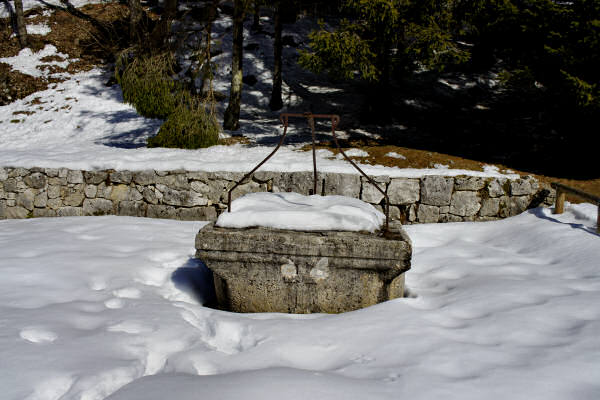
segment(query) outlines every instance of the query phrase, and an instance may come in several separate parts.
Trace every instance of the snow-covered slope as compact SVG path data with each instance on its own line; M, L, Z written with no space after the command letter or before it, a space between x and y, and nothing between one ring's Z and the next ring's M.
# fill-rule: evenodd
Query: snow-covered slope
M198 399L436 399L596 399L600 397L600 236L594 233L596 208L586 203L570 207L559 217L541 208L498 222L419 225L405 227L414 243L413 269L406 275L411 297L340 315L233 314L206 308L197 303L210 295L207 272L192 258L194 235L203 223L112 217L91 217L0 221L0 385L3 399Z

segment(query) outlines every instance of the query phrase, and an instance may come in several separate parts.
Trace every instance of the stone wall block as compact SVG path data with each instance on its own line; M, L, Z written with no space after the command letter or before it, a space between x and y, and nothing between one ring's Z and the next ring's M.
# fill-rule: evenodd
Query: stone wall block
M320 194L322 190L325 195L338 195L356 198L359 198L360 193L361 177L356 174L346 174L324 173L318 174L317 189L317 194ZM382 185L384 189L385 192L385 185ZM324 188L323 186L323 181L324 179Z
M216 171L218 172L210 172L208 175L209 180L220 180L233 181L237 182L241 180L246 173L242 172Z
M60 198L52 198L54 199L49 199L47 202L47 207L48 207L53 210L57 210L61 207L63 206L62 199Z
M127 201L133 201L135 202L143 200L143 196L142 193L140 193L136 187L130 187L129 189Z
M461 191L465 190L472 191L477 191L485 187L486 182L485 178L478 177L458 176L460 177L455 177L454 182L454 186L455 190Z
M19 167L17 168L12 168L14 169L8 171L8 177L16 178L17 177L23 177L31 173L30 172L28 169Z
M158 176L154 170L142 170L144 171L139 171L134 173L133 177L133 181L137 184L144 186L145 186L157 183Z
M461 216L463 217L476 215L479 210L481 206L477 193L472 191L456 191L452 196L449 212L451 214Z
M177 219L181 220L192 221L216 221L217 217L216 211L214 207L194 207L190 208L181 208L177 210Z
M388 189L388 195L391 204L400 205L414 204L420 200L420 183L419 179L397 178L391 179Z
M155 205L159 203L156 193L155 189L152 187L148 187L148 186L143 189L142 195L144 199L147 203Z
M26 218L30 215L30 211L22 207L18 206L15 206L11 207L6 207L5 212L5 214L6 218L11 219L22 219Z
M98 198L96 199L85 199L83 203L83 215L109 215L114 214L114 205L112 201L105 199Z
M201 194L202 193L197 193L193 191L188 191L190 192L185 192L186 196L184 204L187 207L205 206L208 205L208 199Z
M32 216L35 217L56 217L56 211L51 209L45 208L34 208Z
M47 177L58 177L58 172L59 172L57 168L45 168L44 171Z
M482 217L488 217L497 216L499 212L500 200L499 198L487 198L482 200L482 204L478 214Z
M7 178L4 182L4 190L7 192L16 192L17 190L17 182L15 178Z
M110 182L115 183L119 183L129 185L131 182L133 178L133 173L130 171L125 171L127 170L123 171L119 171L111 172L109 176Z
M439 207L423 204L419 204L417 212L417 218L420 223L437 223L439 219Z
M78 184L84 183L84 179L82 171L78 170L68 170L66 178L67 178L67 183Z
M147 212L146 216L150 218L154 218L175 219L176 217L176 208L171 206L163 205L148 205Z
M95 198L98 191L98 190L97 186L90 184L84 186L84 193L86 198Z
M189 171L188 170L187 175L188 180L194 180L201 181L205 183L209 182L209 173L204 171Z
M191 189L194 191L198 193L207 194L211 192L211 187L207 184L201 181L192 181L190 185Z
M253 178L261 183L265 183L269 181L271 181L277 178L280 178L281 174L281 172L269 171L257 171L253 176Z
M59 168L58 171L58 178L65 178L66 180L69 170L70 169L64 168Z
M46 191L42 191L35 196L34 201L34 207L39 208L46 208L48 199L47 193Z
M512 198L511 196L509 205L510 211L510 216L514 216L519 214L527 210L530 202L530 196L517 196Z
M494 198L504 196L506 193L504 187L506 184L507 180L502 178L496 178L489 181L487 188L488 194L488 196Z
M49 185L47 190L48 198L53 199L58 198L60 195L60 186L56 185Z
M513 196L531 195L529 194L535 193L531 185L531 181L527 179L518 179L510 181L510 194Z
M71 187L61 186L60 191L61 193L60 198L62 198L64 205L67 206L77 207L81 206L85 197L83 190L83 184L78 184Z
M34 208L34 204L35 196L38 192L34 189L27 189L25 192L17 194L16 203L16 205L24 208L28 210L28 211L32 211Z
M30 187L36 189L41 189L45 187L47 183L47 179L45 175L39 172L35 172L25 177L24 180L25 184Z
M380 204L384 198L384 195L374 186L367 180L361 177L362 181L362 187L361 200L369 203L376 204ZM381 183L378 183L378 186L385 192L387 188L385 184Z
M66 177L51 177L53 178L48 178L48 185L62 186L66 186L67 185L67 181Z
M130 192L130 187L124 184L118 184L120 185L115 185L111 186L112 189L110 194L108 198L114 202L117 203L121 201L125 201L129 200Z
M0 181L4 181L8 179L8 171L4 168L0 168Z
M283 173L279 176L273 179L273 192L296 192L304 195L308 195L309 191L313 189L313 173L310 171L303 171L301 172L291 173L287 172ZM320 186L318 182L317 189Z
M81 216L83 215L83 211L82 207L78 207L66 206L67 207L62 207L57 210L57 216L61 217L76 216Z
M250 193L263 192L267 192L267 185L263 183L263 184L253 181L240 185L232 192L232 201L238 198ZM228 187L227 190L224 190L219 201L226 203L228 198ZM233 187L233 183L230 183L229 187Z
M85 182L89 184L96 185L106 181L109 174L105 171L85 171L84 174Z
M6 201L4 200L0 200L0 219L6 218Z
M146 215L146 211L147 207L146 203L139 201L121 201L118 206L118 215L124 216L143 217Z
M454 180L453 178L438 176L427 176L421 179L421 203L428 205L442 206L450 204L453 190Z

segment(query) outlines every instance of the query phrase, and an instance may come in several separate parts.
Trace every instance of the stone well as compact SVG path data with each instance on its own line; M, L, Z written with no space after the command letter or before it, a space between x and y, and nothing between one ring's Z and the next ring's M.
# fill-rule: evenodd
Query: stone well
M211 223L200 230L196 237L196 257L202 260L213 273L218 304L220 308L236 312L337 313L358 309L403 296L404 286L404 274L410 267L412 248L410 240L399 222L393 221L386 235L357 232L324 231L316 232L302 232L258 227L242 229L220 228Z

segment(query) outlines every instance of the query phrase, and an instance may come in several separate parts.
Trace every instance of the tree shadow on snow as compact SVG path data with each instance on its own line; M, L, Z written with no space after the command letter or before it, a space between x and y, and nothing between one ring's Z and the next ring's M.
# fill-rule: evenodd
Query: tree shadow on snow
M185 264L174 271L170 277L176 288L190 295L194 298L201 304L208 307L215 307L216 303L216 297L212 273L201 260L194 258L190 258Z

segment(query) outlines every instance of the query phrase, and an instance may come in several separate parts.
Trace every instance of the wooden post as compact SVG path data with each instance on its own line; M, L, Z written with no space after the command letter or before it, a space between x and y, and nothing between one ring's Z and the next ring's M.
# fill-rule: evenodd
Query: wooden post
M554 214L562 214L564 211L564 205L566 194L567 193L562 190L558 188L557 189L555 205Z

